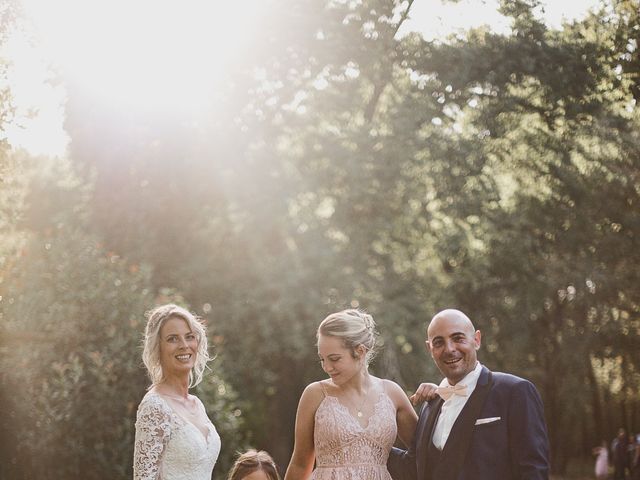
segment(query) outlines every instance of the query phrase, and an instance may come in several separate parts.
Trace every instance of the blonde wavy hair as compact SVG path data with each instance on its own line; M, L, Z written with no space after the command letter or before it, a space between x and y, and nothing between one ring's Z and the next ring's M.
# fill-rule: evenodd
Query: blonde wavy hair
M142 358L152 384L150 388L165 380L160 360L160 331L165 322L171 318L183 319L197 338L197 348L195 364L189 375L189 387L194 387L202 381L203 375L210 357L208 351L208 345L205 327L201 319L182 307L172 304L167 304L155 308L147 313L147 321L143 343L143 349Z
M317 338L321 335L336 337L342 339L345 347L351 350L353 359L357 357L355 350L358 346L362 345L366 348L365 360L367 367L377 354L377 340L378 334L375 323L371 315L359 309L347 309L329 315L319 325L316 336Z

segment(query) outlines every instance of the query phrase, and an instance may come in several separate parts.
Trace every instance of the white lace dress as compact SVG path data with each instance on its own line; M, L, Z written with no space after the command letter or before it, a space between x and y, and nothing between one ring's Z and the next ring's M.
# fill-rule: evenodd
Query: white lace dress
M208 422L208 433L206 438L196 426L176 413L166 401L159 394L148 392L138 406L135 436L133 475L134 480L210 480L213 468L220 452L221 445L220 438L213 424ZM204 410L202 403L198 400L200 407Z

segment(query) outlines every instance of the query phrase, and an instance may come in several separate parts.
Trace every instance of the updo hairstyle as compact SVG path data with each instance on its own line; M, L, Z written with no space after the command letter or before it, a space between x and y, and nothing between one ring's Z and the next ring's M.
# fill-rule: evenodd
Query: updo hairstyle
M251 449L239 456L235 462L228 476L227 480L241 480L254 472L261 471L265 473L269 480L280 480L276 465L271 456L265 451L258 451Z
M365 360L367 367L377 353L376 343L378 334L375 328L375 323L371 315L358 309L347 309L342 311L331 314L324 319L319 326L317 332L317 338L321 335L342 338L345 348L351 349L352 358L357 358L356 349L359 345L363 345L366 349Z
M148 319L145 331L142 359L147 369L149 377L152 383L151 387L161 382L164 378L160 358L160 331L165 322L172 317L184 320L197 338L197 349L195 363L193 368L189 375L189 388L201 382L206 365L210 359L205 328L201 320L187 310L174 304L165 304L146 313Z

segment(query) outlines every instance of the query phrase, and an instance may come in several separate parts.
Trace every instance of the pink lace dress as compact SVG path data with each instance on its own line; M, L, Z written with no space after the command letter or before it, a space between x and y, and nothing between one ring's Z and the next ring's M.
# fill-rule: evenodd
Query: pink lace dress
M386 393L380 392L374 411L365 428L362 427L345 406L341 404L337 398L326 393L315 414L314 440L316 457L316 467L311 476L311 480L392 480L386 466L388 455L397 437L396 408Z

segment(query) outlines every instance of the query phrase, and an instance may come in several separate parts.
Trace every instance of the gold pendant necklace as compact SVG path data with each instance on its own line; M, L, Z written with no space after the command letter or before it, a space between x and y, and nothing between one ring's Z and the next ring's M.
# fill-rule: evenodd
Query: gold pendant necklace
M368 393L368 391L364 393L362 402L360 404L359 408L356 409L356 413L358 418L362 418L363 416L362 407L363 409L364 404L366 401Z

